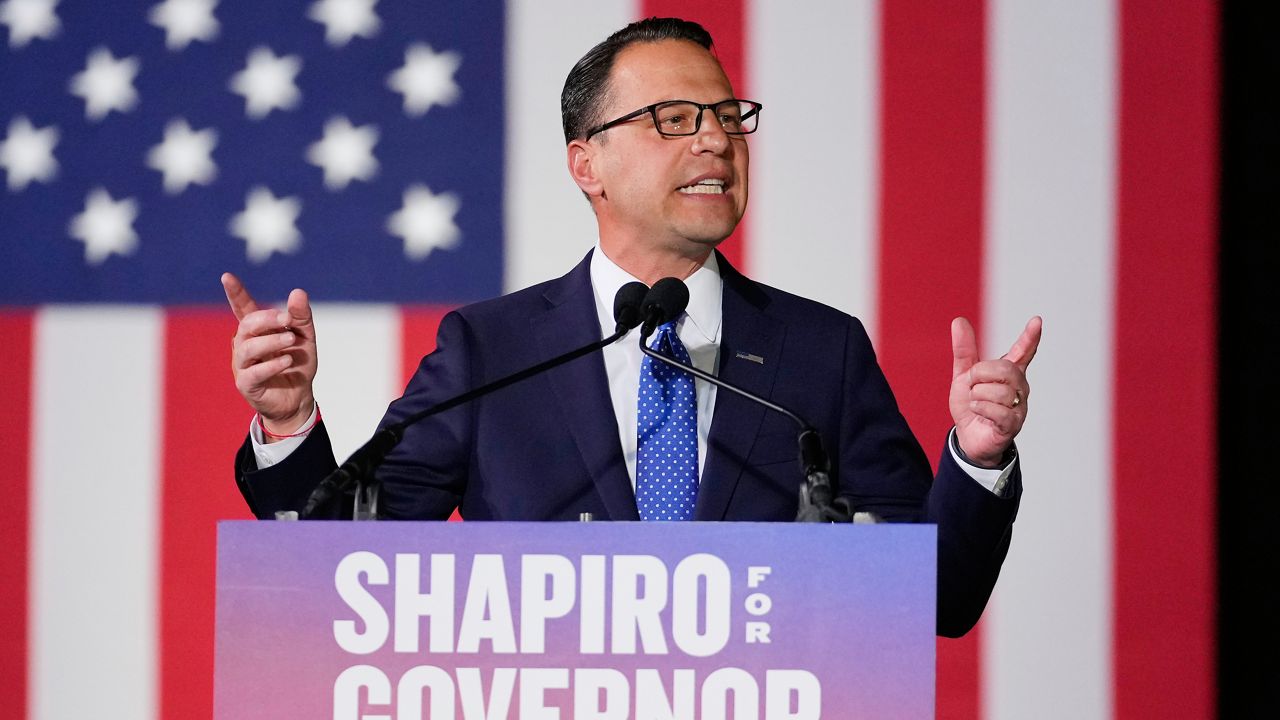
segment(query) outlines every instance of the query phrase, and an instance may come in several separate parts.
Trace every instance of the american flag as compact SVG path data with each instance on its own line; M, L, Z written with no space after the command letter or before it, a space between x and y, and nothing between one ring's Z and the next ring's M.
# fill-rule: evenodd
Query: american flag
M0 468L9 517L0 525L0 690L6 718L197 718L212 714L214 522L248 516L232 484L231 457L251 420L226 367L234 321L222 298L217 275L231 269L267 302L305 286L315 301L321 361L317 392L340 456L359 445L433 339L434 325L446 309L564 273L596 240L591 213L565 173L557 99L567 69L595 42L637 17L678 14L708 26L738 95L766 103L760 131L751 137L753 193L749 213L725 252L752 277L845 309L865 320L904 411L930 455L938 455L946 429L950 318L974 318L988 355L1001 355L1032 313L1045 316L1045 338L1032 369L1032 417L1019 441L1027 487L1010 554L985 619L964 640L939 640L939 718L1211 717L1214 712L1214 520L1214 480L1217 14L1212 3L1144 0L830 0L789 4L760 0L689 4L668 0L498 1L0 0L0 269Z

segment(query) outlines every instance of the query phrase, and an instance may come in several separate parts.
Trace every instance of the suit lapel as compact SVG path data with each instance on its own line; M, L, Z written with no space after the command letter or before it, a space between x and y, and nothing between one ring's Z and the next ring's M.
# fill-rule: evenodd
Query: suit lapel
M738 274L721 255L718 259L724 280L722 338L719 354L719 376L726 381L767 399L773 388L786 330L784 325L764 314L767 299L753 283ZM722 387L717 393L707 452L694 515L694 520L723 520L767 409Z
M549 371L549 377L569 431L575 442L580 455L612 520L639 520L630 478L624 462L602 354L595 353ZM568 274L550 286L544 295L550 309L534 323L535 336L543 356L550 357L600 339L600 328L590 276L590 252L587 257Z

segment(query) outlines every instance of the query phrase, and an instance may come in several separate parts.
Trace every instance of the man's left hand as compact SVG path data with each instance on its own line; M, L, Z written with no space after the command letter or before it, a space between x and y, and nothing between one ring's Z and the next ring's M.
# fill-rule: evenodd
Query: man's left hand
M952 321L953 377L949 397L949 405L955 426L960 449L968 459L979 466L991 468L999 467L1004 455L1022 428L1027 416L1030 389L1025 372L1036 353L1041 337L1042 319L1037 315L1030 319L1019 337L1007 353L999 359L980 361L975 331L967 319L959 317Z

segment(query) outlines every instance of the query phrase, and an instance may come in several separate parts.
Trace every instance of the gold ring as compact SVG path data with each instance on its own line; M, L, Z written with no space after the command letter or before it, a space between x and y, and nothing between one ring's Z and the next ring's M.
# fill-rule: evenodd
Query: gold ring
M1015 390L1015 397L1012 403L1011 407L1014 408L1018 407L1022 401L1022 395L1020 390Z

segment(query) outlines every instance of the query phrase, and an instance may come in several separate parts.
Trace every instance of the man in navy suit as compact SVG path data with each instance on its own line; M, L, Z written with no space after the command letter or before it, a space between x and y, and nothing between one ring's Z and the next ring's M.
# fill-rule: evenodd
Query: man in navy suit
M1013 440L1025 422L1029 390L1025 374L1040 339L1040 319L1033 318L1005 358L980 362L972 327L962 318L953 323L954 378L948 402L955 424L935 475L898 409L860 322L826 306L752 282L731 268L714 247L733 232L747 205L749 134L757 128L760 105L736 98L701 26L675 19L648 19L626 27L588 52L569 74L561 100L569 171L598 218L599 244L564 277L453 312L441 322L436 351L424 359L403 396L389 407L383 425L611 333L613 293L627 281L680 277L690 288L690 306L670 331L695 365L793 410L819 430L832 460L832 481L839 496L865 517L892 522L937 522L939 531L939 634L963 635L980 617L1007 551L1022 485ZM597 520L639 520L637 468L646 432L637 439L637 385L645 371L634 334L610 347L413 426L379 469L381 516L404 519L444 519L456 508L466 519L574 520L587 511ZM315 332L305 291L293 290L284 311L259 309L235 276L223 275L224 288L240 323L232 353L237 387L259 416L236 460L237 481L254 514L269 519L277 510L298 509L335 461L311 391L316 369ZM692 519L789 521L796 517L800 484L793 422L699 380L695 392L696 466Z

